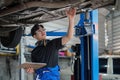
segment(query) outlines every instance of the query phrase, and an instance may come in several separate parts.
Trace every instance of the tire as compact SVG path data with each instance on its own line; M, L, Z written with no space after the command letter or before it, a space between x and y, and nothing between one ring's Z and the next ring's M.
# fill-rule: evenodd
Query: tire
M15 48L19 43L21 39L23 31L21 26L20 28L19 26L19 28L13 31L9 32L9 36L7 37L1 37L1 43L4 47L11 48Z

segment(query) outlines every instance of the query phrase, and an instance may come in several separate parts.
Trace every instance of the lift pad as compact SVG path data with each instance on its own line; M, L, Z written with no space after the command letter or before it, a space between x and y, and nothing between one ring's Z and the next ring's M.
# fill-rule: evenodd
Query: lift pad
M47 65L46 63L36 63L30 62L26 62L18 66L18 68L21 68L25 69L29 68L38 69L43 67Z

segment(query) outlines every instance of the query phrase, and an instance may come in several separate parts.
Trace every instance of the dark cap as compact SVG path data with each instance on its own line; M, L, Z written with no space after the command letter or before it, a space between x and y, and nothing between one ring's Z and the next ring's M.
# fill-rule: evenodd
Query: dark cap
M31 31L31 35L34 36L35 35L37 30L41 27L41 28L45 28L44 27L43 25L36 24L32 27Z

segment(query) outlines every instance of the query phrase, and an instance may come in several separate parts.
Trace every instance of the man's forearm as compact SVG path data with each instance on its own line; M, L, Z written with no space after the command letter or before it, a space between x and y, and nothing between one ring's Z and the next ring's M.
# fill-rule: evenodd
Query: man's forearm
M70 19L69 20L69 25L67 35L67 36L70 40L73 36L74 30L74 20L75 22L74 18Z
M66 36L62 37L62 45L66 44L73 36L74 31L73 27L74 29L74 24L75 20L74 20L76 13L76 9L74 8L69 9L71 10L67 10L66 14L67 14L69 21L69 25L68 30Z

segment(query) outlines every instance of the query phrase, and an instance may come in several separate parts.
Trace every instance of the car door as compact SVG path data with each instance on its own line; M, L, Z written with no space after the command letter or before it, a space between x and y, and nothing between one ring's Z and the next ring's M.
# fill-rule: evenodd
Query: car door
M113 70L111 75L110 76L110 80L120 80L120 58L118 56L117 58L115 57L112 58L112 64L113 62L112 66L112 70Z
M108 67L109 63L108 65L108 59L109 61L108 57L101 57L103 58L99 58L99 77L100 75L99 80L109 80Z

